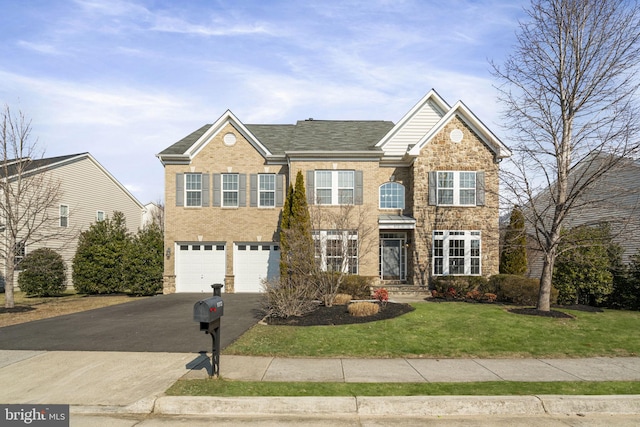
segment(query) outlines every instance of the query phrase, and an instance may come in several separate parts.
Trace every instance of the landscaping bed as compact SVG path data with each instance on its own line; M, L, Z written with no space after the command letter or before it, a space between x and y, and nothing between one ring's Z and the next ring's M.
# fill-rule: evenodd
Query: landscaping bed
M360 317L351 315L348 311L347 305L334 305L330 307L320 305L316 310L303 316L292 316L288 318L265 318L266 323L270 325L312 326L331 325L339 325L365 323L394 318L414 310L414 308L408 304L386 302L388 303L381 303L379 312L374 315Z

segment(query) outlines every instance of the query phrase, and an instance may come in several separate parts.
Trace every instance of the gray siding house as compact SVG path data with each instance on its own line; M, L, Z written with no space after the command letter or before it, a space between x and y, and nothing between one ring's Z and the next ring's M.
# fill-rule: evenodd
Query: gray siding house
M580 187L602 167L603 162L615 161L615 166L604 173L580 197L570 201L573 206L563 225L567 229L579 226L588 226L609 223L613 241L623 248L622 261L628 264L630 257L640 251L640 161L628 158L612 158L601 155L592 155L572 169L570 177L570 186ZM542 254L536 245L535 230L532 210L525 207L524 212L526 220L529 273L530 277L540 277L542 270ZM550 193L542 193L535 199L536 215L545 218L553 214Z
M59 183L60 195L57 203L47 214L49 218L45 226L46 237L37 241L28 241L16 249L15 256L19 258L38 248L46 247L54 250L62 256L66 264L68 280L66 285L71 286L72 261L76 251L79 234L88 228L91 224L109 217L116 210L124 213L128 230L134 233L142 226L143 205L112 175L88 152L70 155L30 160L29 173L46 174L47 178ZM3 278L7 267L2 263L0 267ZM3 229L0 238L5 238L6 230ZM8 168L9 181L13 170Z

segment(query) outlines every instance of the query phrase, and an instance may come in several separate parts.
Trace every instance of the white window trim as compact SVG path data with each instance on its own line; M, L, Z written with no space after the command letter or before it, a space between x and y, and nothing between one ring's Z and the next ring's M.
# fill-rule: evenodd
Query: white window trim
M276 204L276 174L258 174L258 190L257 199L258 207L267 208L275 208ZM263 190L261 187L262 179L268 176L272 177L273 183L273 190ZM262 204L262 199L261 195L269 193L273 195L273 205L266 205Z
M397 182L391 181L383 183L384 184L380 185L378 194L379 198L379 209L395 209L393 210L401 209L405 209L405 201L406 189L404 185ZM402 190L402 196L401 205L396 207L383 207L382 204L382 188L387 185L391 184L399 186Z
M60 204L59 207L59 227L64 228L68 228L69 226L69 205L64 204ZM63 219L64 217L66 224L62 225ZM63 214L63 208L67 211Z
M20 264L27 254L26 247L26 243L23 241L18 241L15 243L14 250L14 256L13 260L16 271L20 271L22 269L21 268Z
M353 205L355 202L356 193L355 182L355 170L315 170L314 182L317 184L314 187L314 198L318 205L332 206L347 205ZM339 186L339 173L343 173L348 172L352 174L352 178L353 186L347 187L343 187ZM331 187L324 187L318 186L318 173L324 173L331 172ZM340 203L339 196L340 190L344 190L346 189L352 191L352 199L351 203ZM320 199L318 196L318 190L327 190L328 188L331 192L331 203L320 203Z
M185 173L184 182L184 207L202 207L202 174L198 173ZM189 180L188 177L191 176L200 176L200 182L199 189L189 189L187 188ZM189 199L189 193L197 193L200 195L199 200L199 204L189 204L190 200Z
M221 175L221 186L220 191L221 189L221 198L220 202L222 207L239 207L239 199L240 193L239 195L240 179L239 174L235 173L225 173ZM229 176L236 176L236 190L231 190L225 189L225 177ZM236 204L225 204L225 195L230 193L236 193Z
M476 184L477 176L477 171L462 171L440 170L436 172L436 190L437 206L476 206L477 200L477 188ZM466 203L464 204L460 203L460 196L461 190L472 189L469 187L460 187L460 180L461 173L474 173L474 188L473 186L474 194L474 198L473 203ZM453 187L446 187L440 188L439 183L439 173L453 173ZM449 190L453 189L453 203L440 203L440 190Z
M106 219L106 215L105 211L99 210L97 210L96 213L96 222L104 221ZM102 219L100 218L100 214L102 214Z
M482 273L482 239L481 232L477 230L433 230L433 236L431 260L432 266L432 274L435 276L458 275L467 275L480 276ZM449 269L449 240L464 240L464 250L465 248L464 258L465 272L461 274L450 274ZM442 262L443 269L442 273L436 273L435 240L443 240L442 251L443 251ZM471 241L475 240L479 241L479 255L475 257L471 257ZM478 258L479 269L479 273L471 273L471 258ZM464 233L462 234L453 234L455 233Z
M359 268L359 254L358 235L357 231L347 230L315 230L313 233L313 239L320 242L320 253L315 253L315 258L319 263L321 271L327 271L328 260L327 253L327 242L330 240L341 240L343 244L343 254L348 251L347 241L356 241L356 252L354 256L350 257L343 256L341 270L342 268L342 273L358 274ZM351 271L351 267L355 267L353 272Z

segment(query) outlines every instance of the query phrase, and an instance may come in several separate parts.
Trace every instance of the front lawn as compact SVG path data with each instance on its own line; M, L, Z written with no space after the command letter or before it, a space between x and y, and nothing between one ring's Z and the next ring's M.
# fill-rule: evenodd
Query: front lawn
M603 356L635 356L640 354L640 312L605 310L601 312L588 312L572 310L561 310L574 316L571 320L514 314L507 311L511 307L497 304L445 303L424 302L411 304L417 309L398 318L370 323L336 326L319 326L305 327L256 325L233 344L224 350L223 354L293 357L349 357L388 358L396 357L455 358L474 357L493 358L520 357L580 357Z
M365 383L261 382L229 381L223 379L203 380L179 380L165 394L175 396L223 396L227 397L244 396L408 396L431 395L536 395L550 394L573 395L607 395L640 394L640 383L635 381L595 382L510 382L506 381L492 382L446 383Z

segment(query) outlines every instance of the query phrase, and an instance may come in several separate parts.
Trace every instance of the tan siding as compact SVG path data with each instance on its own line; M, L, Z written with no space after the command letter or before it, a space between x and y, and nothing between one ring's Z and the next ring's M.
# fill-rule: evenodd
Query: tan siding
M402 155L407 151L407 146L415 144L443 117L437 111L431 102L427 102L415 115L408 120L405 124L385 145L384 150L387 155Z
M52 230L59 235L55 238L50 238L27 246L27 253L41 247L48 247L57 251L62 255L67 267L68 279L68 286L71 286L72 260L76 251L79 234L96 221L96 210L103 210L108 217L112 216L113 211L117 210L124 213L129 231L133 233L137 232L141 224L142 210L139 204L127 194L92 161L88 157L81 160L52 169L46 173L54 180L59 180L61 193L58 204L52 209L50 214L53 219L44 232L50 235ZM67 228L59 227L59 205L69 205L69 219Z

